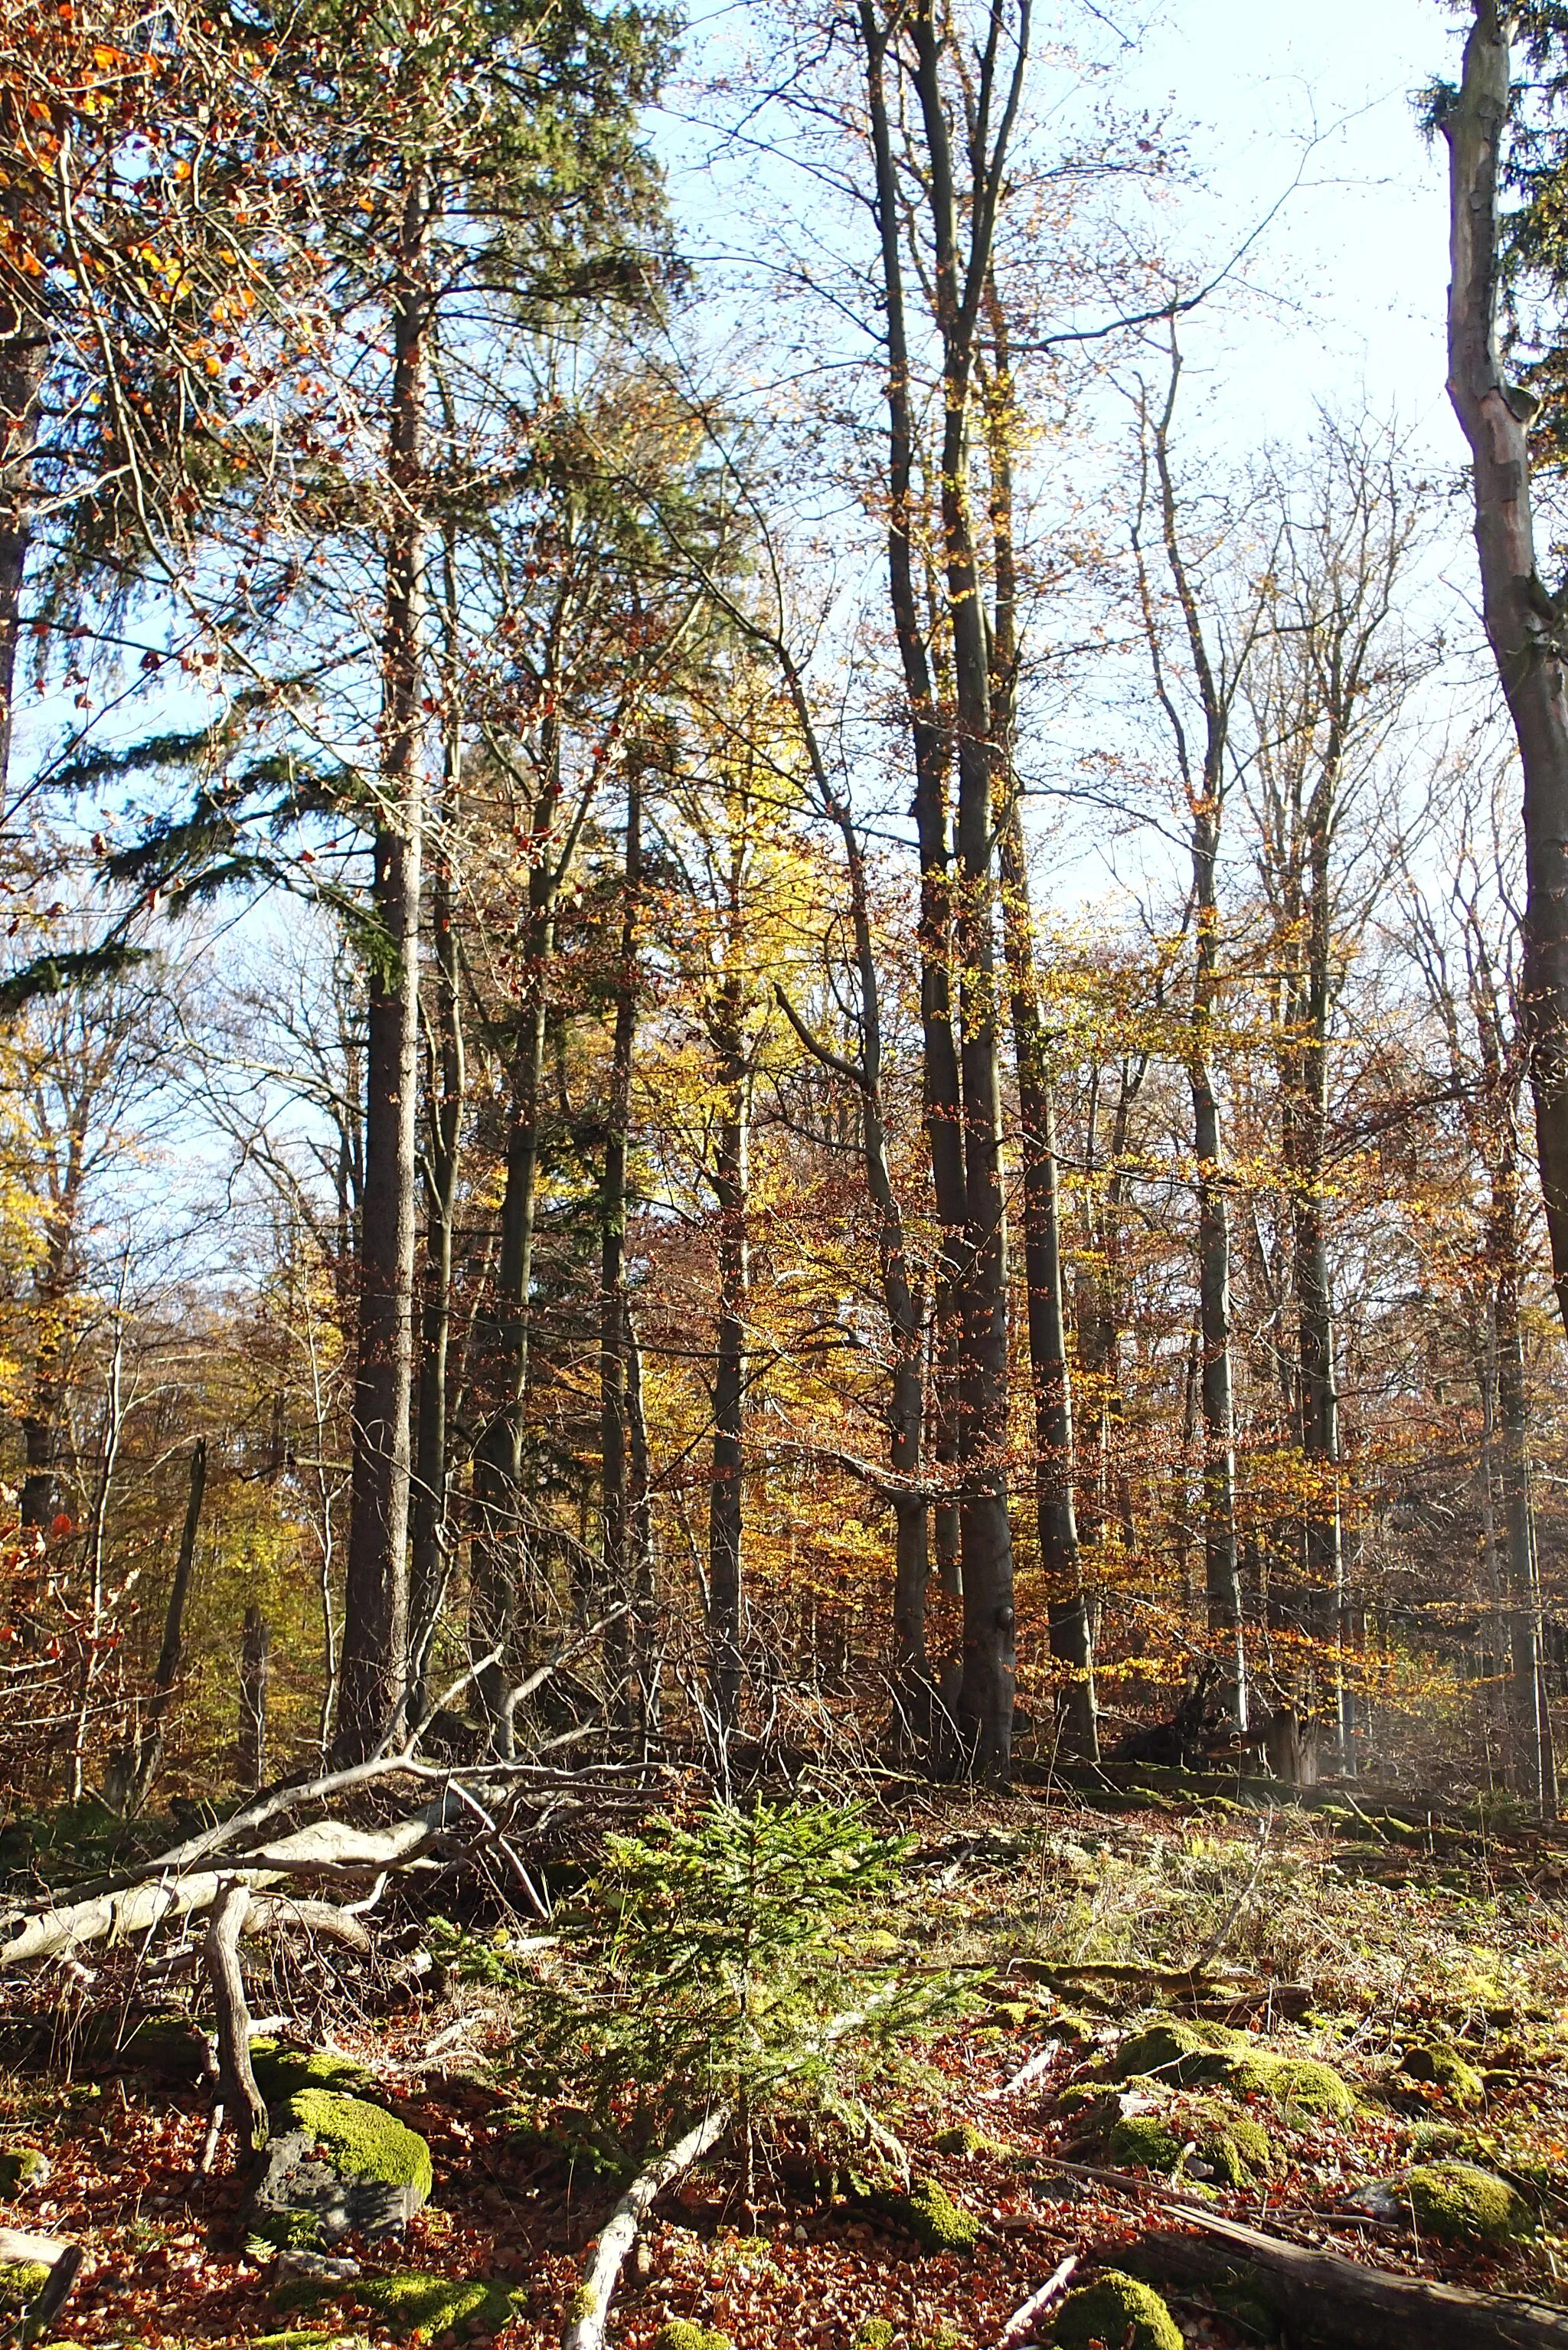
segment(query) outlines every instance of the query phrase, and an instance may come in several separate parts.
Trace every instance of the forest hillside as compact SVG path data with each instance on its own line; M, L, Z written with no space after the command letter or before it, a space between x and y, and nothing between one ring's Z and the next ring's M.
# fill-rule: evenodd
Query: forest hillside
M1403 0L1341 42L1342 0L1288 27L1210 0L1138 17L1087 0L751 0L680 13L636 0L0 0L0 2334L20 2345L553 2343L566 2350L1177 2350L1179 2344L1568 2345L1568 1857L1557 1762L1568 1717L1568 4Z

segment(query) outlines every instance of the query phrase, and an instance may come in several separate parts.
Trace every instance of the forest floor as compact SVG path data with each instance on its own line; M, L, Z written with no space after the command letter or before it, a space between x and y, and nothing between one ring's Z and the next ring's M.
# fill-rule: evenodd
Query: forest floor
M849 2350L858 2334L910 2350L987 2345L1066 2253L1102 2265L1159 2220L1173 2197L1395 2271L1560 2303L1568 2297L1568 1846L1554 1835L1420 1816L1328 1793L1310 1808L1193 1793L1173 1780L1106 1794L1112 1809L1056 1792L982 1800L925 1792L898 1806L919 1843L898 1910L878 1922L907 1964L992 1970L963 2013L894 2063L870 2094L918 2175L939 2182L979 2223L972 2251L924 2252L876 2207L762 2146L747 2200L734 2158L697 2170L657 2211L615 2301L609 2341L644 2350L672 2317L720 2329L741 2350ZM396 2339L349 2294L311 2316L280 2314L239 2224L248 2165L226 2136L204 2173L210 2090L84 2061L71 2077L27 2069L0 2081L0 2146L40 2147L50 2171L2 2215L82 2244L84 2268L51 2338L85 2345L270 2342L279 2350ZM558 2344L584 2253L618 2191L520 2121L505 2081L506 2016L494 1991L452 1982L380 2019L337 2020L329 2045L375 2072L389 2106L430 2141L435 2192L402 2240L348 2245L370 2273L415 2270L514 2287L506 2345ZM1153 2022L1196 2012L1249 2032L1263 2049L1330 2065L1350 2095L1246 2099L1267 2137L1267 2157L1234 2187L1201 2156L1205 2087L1151 2102L1116 2082L1117 2048ZM1440 2240L1399 2205L1398 2185L1412 2163L1469 2161L1513 2183L1529 2212L1518 2241ZM1256 2318L1227 2316L1196 2290L1167 2294L1188 2341L1256 2343ZM1176 2160L1140 2164L1125 2126L1151 2116L1175 2132ZM99 1960L92 1998L113 1983L114 1961Z

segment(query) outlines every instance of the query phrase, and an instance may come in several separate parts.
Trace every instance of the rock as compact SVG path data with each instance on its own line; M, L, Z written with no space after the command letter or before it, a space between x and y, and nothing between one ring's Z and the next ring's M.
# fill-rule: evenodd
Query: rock
M298 2051L284 2047L274 2039L253 2039L250 2048L252 2065L257 2086L269 2107L283 2104L303 2090L315 2088L329 2090L373 2103L383 2102L379 2084L366 2069L348 2059L317 2052Z
M924 2178L913 2180L909 2193L878 2197L877 2205L886 2217L929 2252L951 2251L967 2254L974 2250L980 2232L980 2220L934 2180Z
M1004 2143L989 2137L970 2122L966 2121L939 2132L934 2140L937 2150L950 2156L971 2157L978 2154L1004 2155L1010 2150Z
M1179 2162L1184 2142L1165 2117L1152 2112L1121 2116L1113 2126L1105 2145L1108 2158L1118 2167L1135 2168L1168 2174Z
M1323 2118L1349 2119L1357 2109L1354 2091L1332 2067L1314 2059L1281 2054L1258 2047L1245 2033L1218 2024L1168 2019L1147 2027L1122 2043L1111 2061L1111 2079L1123 2082L1146 2074L1168 2086L1221 2085L1241 2097L1265 2094L1282 2110L1293 2106Z
M1186 2350L1183 2336L1164 2299L1147 2284L1119 2271L1107 2270L1090 2284L1068 2294L1055 2314L1051 2329L1053 2341L1063 2350L1088 2350L1092 2344L1116 2345L1116 2350Z
M0 2151L0 2196L10 2200L25 2190L40 2190L47 2185L51 2175L51 2167L43 2150L29 2145L20 2145Z
M356 2287L354 2300L373 2311L391 2332L404 2336L417 2332L429 2341L461 2329L489 2335L498 2334L520 2314L525 2297L498 2282L485 2279L451 2280L418 2272L403 2272L370 2279Z
M735 2350L730 2337L718 2330L706 2327L691 2320L678 2319L668 2322L653 2337L652 2350Z
M1535 2217L1528 2202L1507 2179L1466 2162L1447 2161L1411 2168L1405 2181L1406 2199L1418 2228L1450 2241L1501 2244L1534 2231Z
M1138 2075L1155 2076L1171 2087L1224 2079L1230 2068L1253 2052L1246 2033L1220 2024L1171 2019L1156 2023L1125 2040L1114 2054L1111 2077L1123 2082Z
M1458 2105L1466 2106L1483 2102L1486 2091L1481 2074L1448 2043L1435 2041L1413 2045L1406 2050L1402 2069L1411 2080L1438 2086Z
M379 2107L361 2099L309 2087L290 2096L281 2108L280 2127L264 2151L246 2216L251 2233L266 2243L293 2250L317 2249L348 2233L384 2234L402 2228L427 2202L433 2178L429 2149L424 2138Z
M361 2276L360 2263L351 2258L336 2258L307 2251L280 2250L272 2266L269 2283L274 2294L304 2282L326 2293Z
M1111 2127L1106 2143L1107 2155L1116 2164L1168 2174L1177 2168L1184 2147L1190 2143L1194 2147L1193 2176L1211 2178L1234 2189L1246 2185L1253 2177L1268 2174L1274 2167L1273 2147L1266 2131L1248 2115L1227 2111L1221 2103L1212 2102L1166 2114L1147 2113L1125 2116Z

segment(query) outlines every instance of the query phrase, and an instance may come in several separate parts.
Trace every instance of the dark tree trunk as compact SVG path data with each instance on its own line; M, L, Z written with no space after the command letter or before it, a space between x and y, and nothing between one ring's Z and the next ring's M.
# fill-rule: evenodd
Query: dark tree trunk
M722 1734L728 1736L737 1721L742 1686L743 1405L746 1377L746 1305L749 1267L747 1207L751 1080L742 1026L742 982L736 971L722 985L712 1024L720 1097L723 1102L711 1180L718 1216L719 1307L712 1392L713 1430L709 1534L710 1693ZM744 953L743 941L738 935L731 942L734 957Z
M424 1169L426 1233L412 1511L410 1617L410 1725L422 1719L429 1700L426 1681L431 1648L447 1586L450 1564L449 1369L452 1316L454 1227L466 1076L453 888L462 739L454 706L447 713L442 813L445 835L435 860L431 909L436 999L427 1084L428 1138ZM447 693L453 698L456 684L449 674Z
M1530 499L1528 428L1535 401L1504 381L1496 340L1499 151L1510 99L1510 44L1497 0L1479 0L1466 46L1461 85L1440 124L1449 147L1451 276L1448 309L1449 396L1471 450L1475 527L1485 624L1521 755L1526 882L1521 1014L1529 1045L1542 1182L1560 1312L1568 1322L1568 668L1563 650L1563 622L1537 573Z
M183 1666L183 1623L192 1579L206 1473L207 1453L205 1439L198 1439L192 1449L187 1506L167 1608L161 1646L129 1783L126 1808L133 1814L141 1810L161 1762L164 1736L164 1721Z
M380 825L375 838L373 902L379 931L369 986L364 1185L358 1267L358 1333L354 1399L352 1489L336 1759L340 1765L363 1759L396 1725L403 1706L408 1659L408 1563L415 1274L421 881L423 795L421 698L425 544L421 517L430 294L427 277L428 190L423 173L415 170L405 192L392 315L393 359L388 479L394 517L389 527L386 582Z
M252 1793L263 1785L266 1755L266 1727L270 1630L258 1607L249 1607L244 1617L240 1669L237 1778L242 1790Z
M47 352L45 338L29 321L26 294L0 261L0 818L10 821L9 774L21 633L21 600L33 525L35 443Z
M616 993L601 1211L600 1356L601 1489L603 1579L606 1597L634 1611L647 1569L637 1552L641 1527L630 1498L628 1409L630 1322L626 1280L627 1177L631 1084L638 1011L638 929L642 875L642 775L635 750L628 766L622 923ZM628 1617L622 1616L611 1635L608 1659L617 1684L623 1684L632 1659Z

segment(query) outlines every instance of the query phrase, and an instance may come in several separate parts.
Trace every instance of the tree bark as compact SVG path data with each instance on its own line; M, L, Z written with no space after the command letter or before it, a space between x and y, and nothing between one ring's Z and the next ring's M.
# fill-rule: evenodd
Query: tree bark
M448 1579L450 1555L449 1371L452 1318L454 1227L466 1084L466 1062L455 918L455 888L462 743L453 644L448 649L441 816L444 835L434 862L431 904L435 1002L427 1090L428 1147L425 1160L426 1241L411 1524L409 1719L415 1722L425 1716L428 1664ZM447 569L449 629L455 632L455 578L449 542Z
M426 171L414 166L404 192L392 305L393 369L388 472L389 507L386 578L380 806L374 845L373 901L379 931L369 987L364 1183L358 1270L358 1332L354 1398L352 1484L336 1756L343 1763L363 1757L396 1725L404 1701L408 1658L408 1564L415 1280L421 884L423 814L421 688L425 550L422 471L431 291L427 274L431 196Z
M270 1630L259 1609L250 1606L245 1612L241 1657L237 1775L241 1787L254 1792L262 1786L265 1773Z
M20 274L6 263L0 263L0 821L10 822L9 782L21 630L21 603L33 522L35 447L47 353L46 338L29 315L31 308Z
M751 1080L742 1026L742 983L737 961L746 951L739 932L738 878L732 912L738 933L731 939L732 967L720 989L711 1026L718 1054L717 1084L722 1104L711 1182L718 1216L719 1305L712 1392L713 1428L709 1534L709 1595L710 1693L722 1735L728 1736L737 1722L742 1685L743 1405L746 1378L746 1305L749 1279L747 1218Z
M254 2153L265 2144L270 2127L268 2110L255 2080L250 2054L250 2021L237 1943L251 1905L251 1889L243 1880L225 1880L213 1904L204 1946L204 1957L216 2012L222 2095L228 2112L235 2117L245 2151Z
M162 1640L128 1794L127 1809L134 1814L142 1808L161 1760L164 1720L183 1664L183 1622L193 1575L200 1516L204 1492L207 1454L205 1439L198 1439L192 1449L186 1513L166 1614Z
M1514 726L1522 767L1526 878L1521 1011L1529 1049L1542 1182L1559 1308L1568 1322L1568 703L1562 618L1537 573L1530 499L1528 428L1534 400L1504 381L1496 338L1500 147L1510 102L1510 42L1497 0L1479 0L1465 47L1461 84L1440 120L1449 153L1451 276L1448 308L1449 397L1471 450L1475 530L1486 629Z
M628 1347L631 1335L626 1282L627 1181L631 1085L638 1014L638 927L642 875L642 777L639 749L634 747L628 763L622 910L601 1200L600 1331L600 1420L602 1556L604 1591L633 1610L643 1579L644 1566L635 1553L641 1527L630 1503L628 1471ZM624 1681L635 1641L636 1612L617 1617L610 1663L618 1681Z

